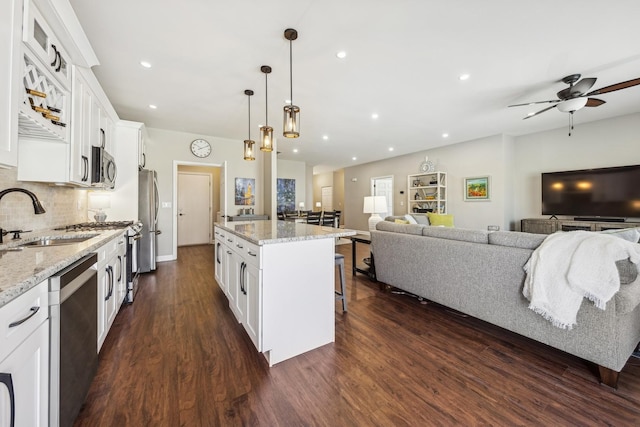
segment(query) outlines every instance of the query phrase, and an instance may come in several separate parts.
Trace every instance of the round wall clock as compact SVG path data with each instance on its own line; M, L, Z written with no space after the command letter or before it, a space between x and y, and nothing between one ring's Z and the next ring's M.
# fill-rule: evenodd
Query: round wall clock
M201 158L204 158L210 155L212 151L211 146L209 142L203 139L196 139L191 142L190 149L194 156Z
M426 156L424 161L420 164L420 171L424 173L434 172L435 170L435 165L428 158L428 156Z

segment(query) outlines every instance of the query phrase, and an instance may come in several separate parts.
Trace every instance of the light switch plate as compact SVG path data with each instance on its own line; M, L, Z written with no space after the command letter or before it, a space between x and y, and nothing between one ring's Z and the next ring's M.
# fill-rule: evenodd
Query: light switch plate
M172 203L170 202L162 202L162 208L170 208L172 207Z

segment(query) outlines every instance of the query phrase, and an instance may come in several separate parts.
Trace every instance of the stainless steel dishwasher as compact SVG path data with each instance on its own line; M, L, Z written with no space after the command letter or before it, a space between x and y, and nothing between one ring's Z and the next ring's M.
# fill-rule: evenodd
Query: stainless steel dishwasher
M92 381L97 370L98 361L97 348L97 255L93 253L84 257L57 273L49 279L50 307L50 411L49 427L63 427L72 426L83 404Z

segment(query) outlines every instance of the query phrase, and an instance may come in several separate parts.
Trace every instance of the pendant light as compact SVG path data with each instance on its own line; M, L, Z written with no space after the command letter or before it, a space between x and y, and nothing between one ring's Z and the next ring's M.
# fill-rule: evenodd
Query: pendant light
M285 30L284 35L286 39L290 41L290 104L284 106L284 112L283 135L288 138L295 138L299 137L300 113L300 108L293 104L292 85L292 41L297 39L298 35L297 30L289 28Z
M273 151L273 128L268 125L268 100L267 81L268 75L272 70L270 66L265 65L261 66L261 70L265 75L265 125L260 128L260 135L261 143L260 150L265 152L269 152Z
M250 110L251 112L250 103L250 97L255 93L251 90L245 90L244 92L248 97L248 139L244 140L244 160L251 161L255 160L254 151L254 146L255 142L251 138L251 127Z

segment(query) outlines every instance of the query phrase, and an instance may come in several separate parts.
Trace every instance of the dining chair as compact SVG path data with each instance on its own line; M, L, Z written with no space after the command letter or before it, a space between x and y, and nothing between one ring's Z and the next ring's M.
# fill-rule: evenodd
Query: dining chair
M307 224L316 225L320 225L321 223L321 212L309 212L306 218L306 220Z
M322 213L322 220L321 222L323 226L335 227L335 220L336 216L334 211L326 211Z

